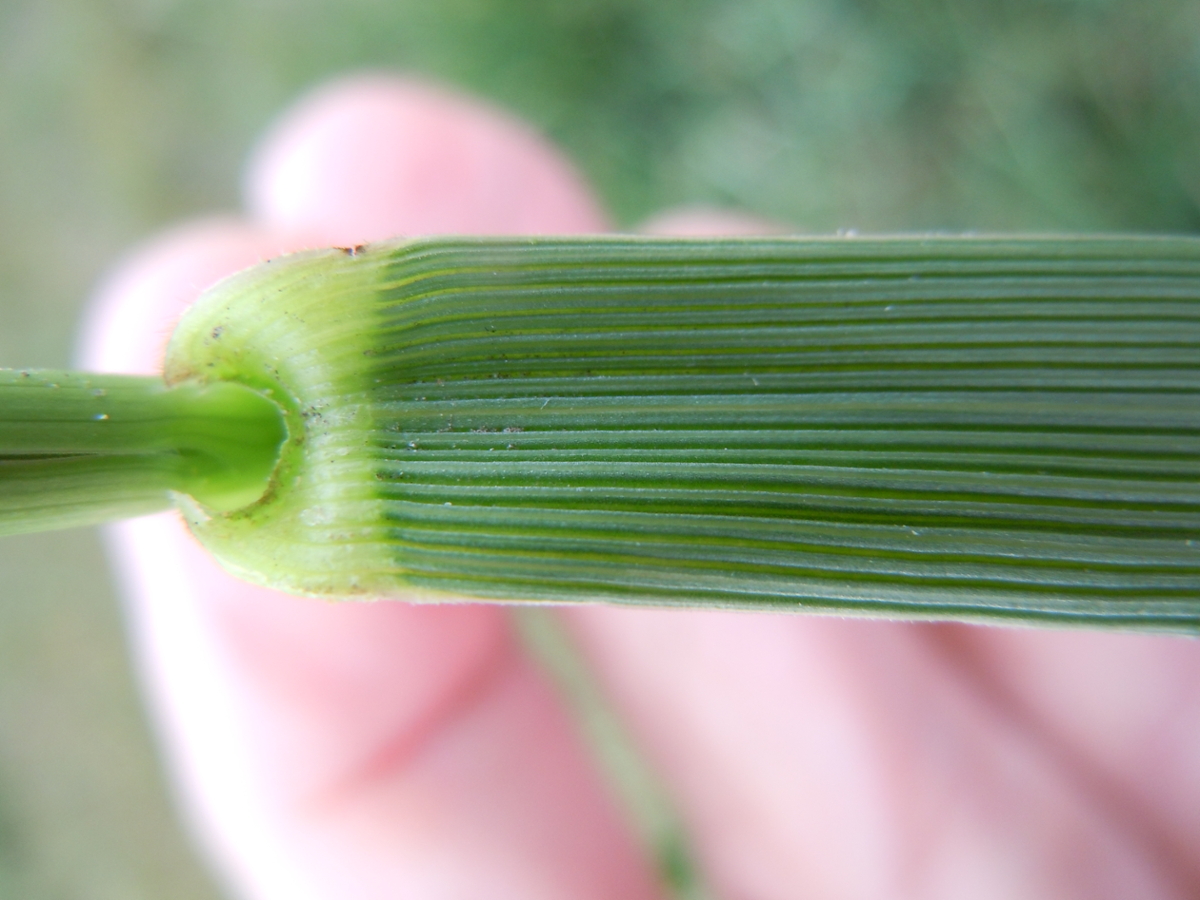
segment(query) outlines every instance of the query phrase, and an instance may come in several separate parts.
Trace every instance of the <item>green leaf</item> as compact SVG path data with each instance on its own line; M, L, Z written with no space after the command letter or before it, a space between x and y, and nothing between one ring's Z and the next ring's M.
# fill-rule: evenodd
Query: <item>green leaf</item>
M1200 627L1200 241L1180 238L939 238L680 241L621 239L447 239L302 254L266 264L219 285L185 318L170 347L168 381L237 381L271 394L285 409L289 435L270 491L252 507L221 513L190 503L186 511L197 534L233 572L285 590L318 595L615 602L793 609L874 616L1072 622L1189 630Z

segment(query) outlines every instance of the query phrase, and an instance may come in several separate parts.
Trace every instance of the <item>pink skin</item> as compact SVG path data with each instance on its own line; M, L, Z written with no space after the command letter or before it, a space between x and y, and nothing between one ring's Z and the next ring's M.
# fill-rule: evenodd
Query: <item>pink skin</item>
M774 615L590 608L570 610L566 618L601 680L675 796L705 874L726 900L813 898L1182 898L1200 895L1200 644L1186 639L862 622ZM170 514L119 525L111 534L130 600L132 630L165 746L196 832L235 895L258 900L481 898L649 900L661 896L651 868L616 812L554 692L513 641L502 609L484 606L330 605L245 586L214 567ZM86 363L110 371L154 371L172 322L201 289L222 275L290 248L440 232L565 233L603 230L604 215L573 168L523 124L444 89L379 76L329 84L288 113L266 140L248 171L246 219L205 221L173 232L128 260L103 291L89 327ZM701 211L659 218L656 229L684 233L748 232L762 226L750 218Z

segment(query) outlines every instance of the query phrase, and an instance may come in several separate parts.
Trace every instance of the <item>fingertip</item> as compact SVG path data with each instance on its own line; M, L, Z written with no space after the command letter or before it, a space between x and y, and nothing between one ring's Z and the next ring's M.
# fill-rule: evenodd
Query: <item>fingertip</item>
M707 206L688 206L670 209L655 215L644 221L637 230L641 234L680 237L725 237L778 235L791 233L792 229L781 223L738 210Z
M110 533L130 595L131 627L183 798L210 853L232 883L255 896L347 896L340 887L321 892L308 877L326 866L309 849L348 865L325 873L330 885L365 872L387 886L371 896L393 895L396 885L451 877L466 884L540 884L522 896L653 896L650 873L611 806L555 697L512 640L505 613L496 607L411 607L393 603L339 606L289 597L238 582L217 567L173 515L124 523ZM185 226L135 252L108 278L89 315L81 356L95 370L158 372L166 342L179 315L213 281L301 244L356 243L401 232L563 233L602 230L605 219L581 178L551 146L515 119L449 91L387 77L360 77L328 86L301 103L268 137L250 169L247 190L255 224L224 218ZM396 871L397 856L414 847L431 850L419 872ZM428 811L449 806L441 831L430 830Z
M330 244L355 244L400 235L411 236L444 233L514 234L591 232L605 230L606 218L579 173L553 146L524 123L484 103L448 89L412 79L376 74L350 77L322 87L296 104L266 135L248 166L245 187L247 206L253 216L270 226L311 231Z
M160 370L165 347L180 316L205 289L227 275L290 249L286 239L271 235L232 217L214 218L186 223L135 249L119 262L97 290L85 313L78 354L80 365L87 370L133 374L157 374Z

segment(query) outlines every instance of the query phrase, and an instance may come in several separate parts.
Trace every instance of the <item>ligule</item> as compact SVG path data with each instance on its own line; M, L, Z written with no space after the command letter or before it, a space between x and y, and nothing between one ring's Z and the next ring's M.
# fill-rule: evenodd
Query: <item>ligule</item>
M221 284L185 318L168 353L168 381L237 381L273 395L285 409L290 437L262 502L224 514L190 503L185 510L196 533L233 571L271 586L317 595L616 602L793 609L876 616L1088 623L1176 630L1200 629L1200 241L1148 238L667 241L630 238L501 240L445 239L303 254L268 263Z

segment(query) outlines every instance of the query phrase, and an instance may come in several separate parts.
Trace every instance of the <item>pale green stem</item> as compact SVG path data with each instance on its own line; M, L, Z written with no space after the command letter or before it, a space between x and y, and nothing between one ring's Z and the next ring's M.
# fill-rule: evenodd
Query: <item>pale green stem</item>
M172 492L186 493L216 510L236 509L252 503L264 493L285 434L279 407L250 388L227 382L204 387L192 384L167 389L161 378L83 374L43 370L0 370L0 535L83 525L161 510L170 506Z

